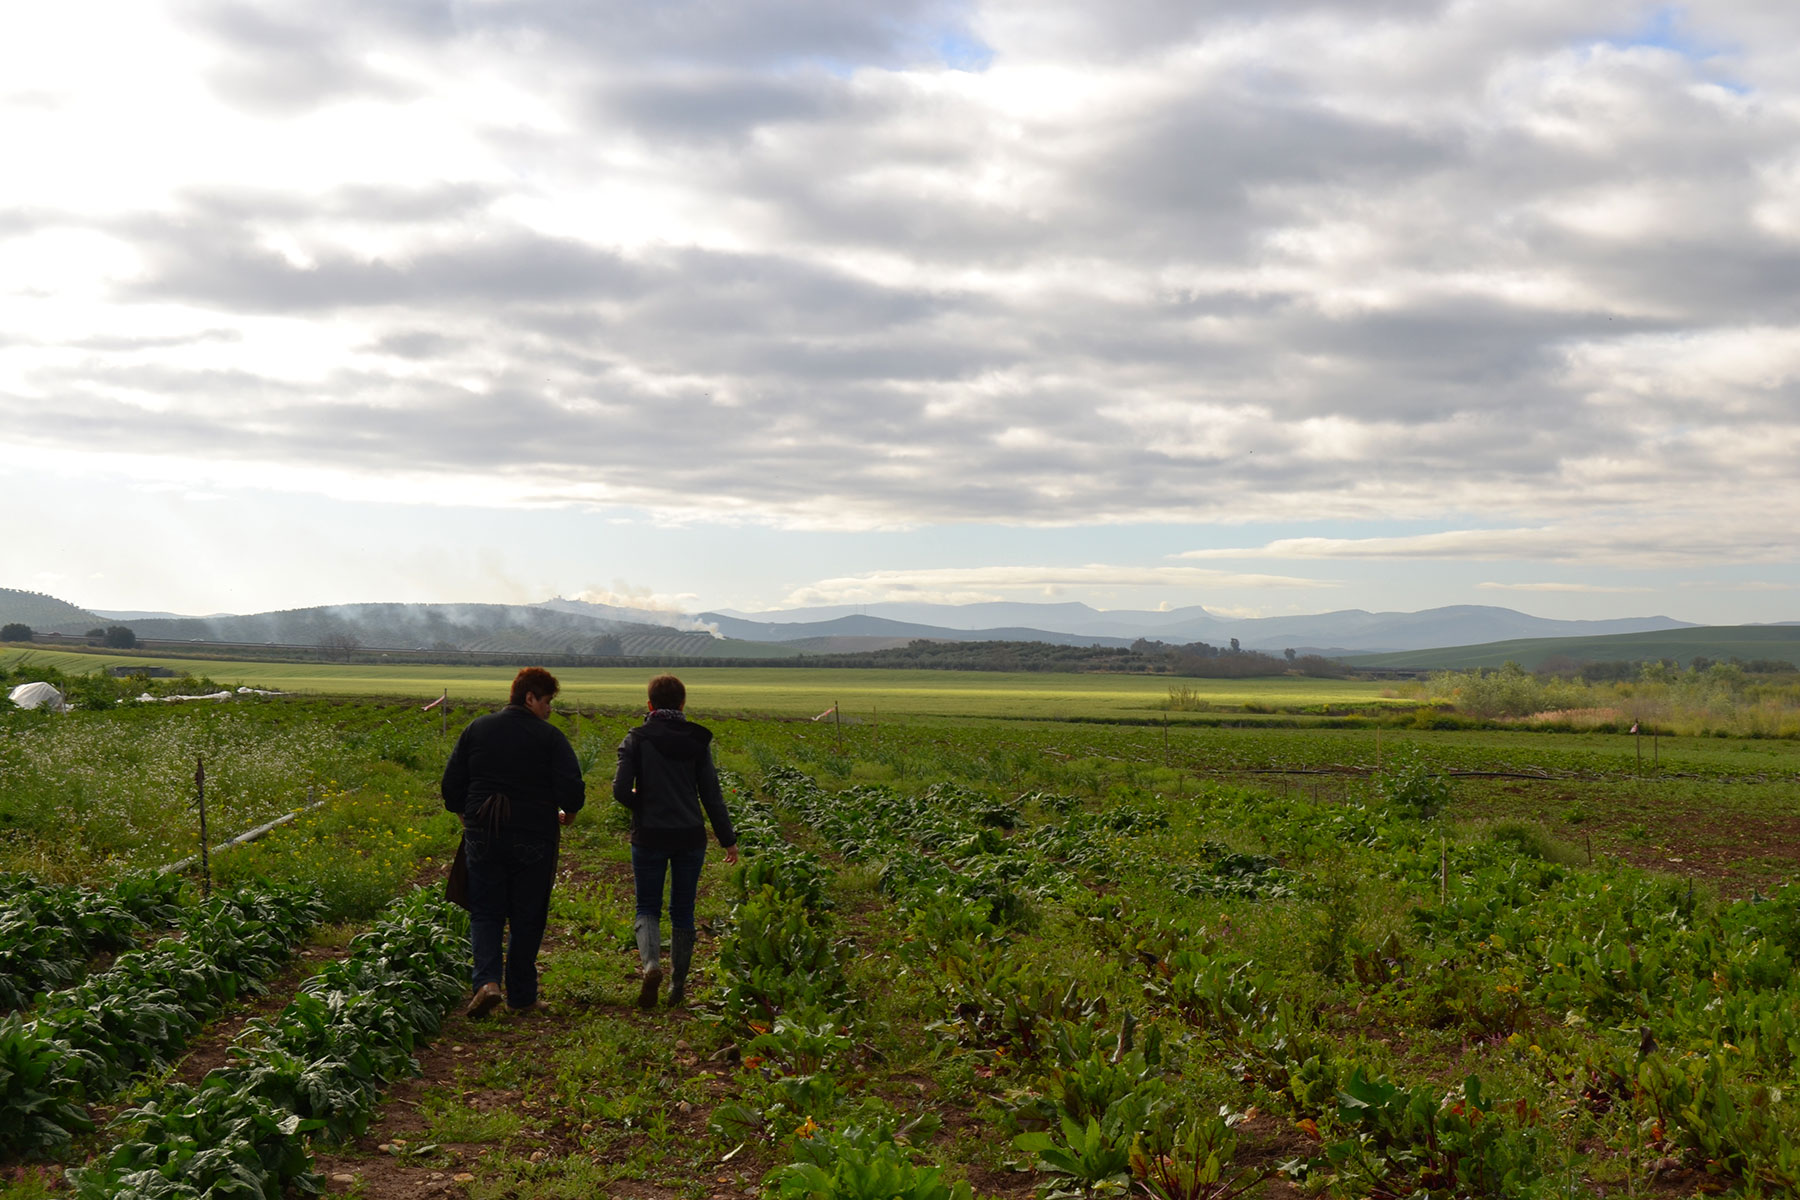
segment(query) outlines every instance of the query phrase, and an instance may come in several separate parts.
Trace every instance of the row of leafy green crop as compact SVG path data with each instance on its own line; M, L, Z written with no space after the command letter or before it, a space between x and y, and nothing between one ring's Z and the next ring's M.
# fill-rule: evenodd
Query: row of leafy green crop
M182 880L175 876L138 872L121 877L104 890L45 884L22 874L0 874L0 1010L25 1008L42 988L69 984L84 973L91 957L98 952L119 950L131 945L141 933L174 922Z
M946 1182L942 1166L917 1163L913 1146L936 1132L938 1121L928 1113L905 1114L876 1096L853 1097L838 1076L855 1038L860 1006L847 984L841 960L844 949L824 895L831 873L815 856L790 844L770 809L733 778L731 782L743 816L738 828L747 859L734 878L740 895L720 950L721 1009L725 1032L739 1040L744 1057L738 1099L715 1108L710 1126L718 1137L758 1141L772 1149L780 1165L764 1179L765 1193L798 1200L805 1197L892 1196L920 1200L971 1200L969 1184Z
M82 1105L107 1100L133 1076L168 1063L211 1016L240 994L257 989L284 962L324 908L316 891L281 894L239 893L216 897L180 915L180 935L122 955L105 971L72 988L44 996L34 1020L13 1014L0 1022L0 1152L40 1152L54 1149L93 1128Z
M193 1198L229 1195L274 1196L291 1187L318 1193L323 1184L313 1167L309 1144L313 1138L342 1139L364 1130L384 1083L414 1066L411 1056L418 1037L435 1032L449 1006L462 995L467 916L429 889L419 889L395 904L385 918L352 941L349 956L315 975L276 1018L251 1021L233 1049L233 1065L215 1070L196 1086L170 1085L156 1098L121 1115L115 1124L125 1135L99 1166L69 1172L82 1197Z

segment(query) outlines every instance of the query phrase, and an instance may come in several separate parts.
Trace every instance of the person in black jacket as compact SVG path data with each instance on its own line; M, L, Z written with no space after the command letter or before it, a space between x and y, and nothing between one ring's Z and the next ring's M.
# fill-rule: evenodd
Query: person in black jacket
M563 733L547 722L559 682L544 668L527 667L513 679L509 703L503 710L476 718L462 732L442 776L441 790L446 810L462 814L470 909L473 996L467 1014L484 1017L504 999L513 1010L544 1010L538 995L537 957L546 925L559 848L560 831L585 804L585 787L574 751ZM502 933L510 923L510 940L502 953Z
M738 862L737 838L725 804L710 747L712 732L684 718L685 686L674 675L660 675L648 683L648 719L628 733L618 749L618 764L613 786L614 799L632 812L632 859L636 889L636 935L640 958L639 1007L653 1008L662 979L660 928L665 873L669 876L672 981L667 1003L681 1005L695 941L694 908L698 882L705 859L707 818L730 864Z

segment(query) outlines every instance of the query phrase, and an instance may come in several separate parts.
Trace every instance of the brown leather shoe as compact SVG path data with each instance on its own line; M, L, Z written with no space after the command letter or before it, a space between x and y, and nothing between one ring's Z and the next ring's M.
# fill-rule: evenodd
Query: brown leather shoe
M470 1018L484 1017L500 1004L504 996L498 983L488 982L481 985L476 991L466 1011L466 1015Z
M519 1016L530 1015L548 1015L552 1010L552 1006L540 998L529 1005L516 1007L508 1005L508 1012Z

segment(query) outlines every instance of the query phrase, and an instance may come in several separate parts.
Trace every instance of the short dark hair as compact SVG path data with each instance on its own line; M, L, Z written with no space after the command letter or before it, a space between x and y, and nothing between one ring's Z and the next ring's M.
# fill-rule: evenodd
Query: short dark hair
M560 690L560 684L549 671L540 667L526 667L519 671L512 682L509 704L522 705L528 694L546 698L554 698Z
M663 674L650 680L648 686L648 699L654 709L681 709L685 707L686 692L685 687L681 680L672 674Z

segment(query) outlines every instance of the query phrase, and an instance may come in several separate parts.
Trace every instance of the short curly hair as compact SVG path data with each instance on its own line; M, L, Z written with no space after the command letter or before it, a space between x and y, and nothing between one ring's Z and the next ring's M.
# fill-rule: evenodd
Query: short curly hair
M560 684L549 671L540 667L526 667L519 671L512 682L509 703L522 706L528 694L546 698L554 698L560 690Z
M648 686L648 698L652 707L660 710L671 709L678 710L684 708L686 696L685 686L680 679L671 674L663 674L650 680Z

